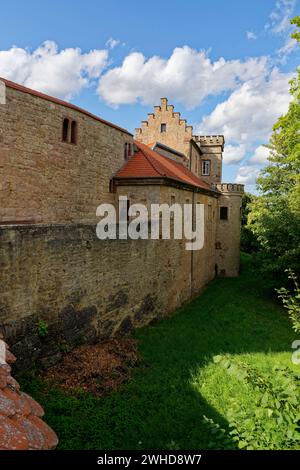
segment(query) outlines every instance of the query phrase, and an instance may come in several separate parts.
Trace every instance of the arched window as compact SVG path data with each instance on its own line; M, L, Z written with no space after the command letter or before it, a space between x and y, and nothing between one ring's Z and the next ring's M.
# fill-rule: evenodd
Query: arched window
M73 144L77 144L77 123L76 121L72 121L71 126L71 143Z
M68 142L69 126L69 120L70 119L66 118L63 120L62 135L62 141L64 142Z

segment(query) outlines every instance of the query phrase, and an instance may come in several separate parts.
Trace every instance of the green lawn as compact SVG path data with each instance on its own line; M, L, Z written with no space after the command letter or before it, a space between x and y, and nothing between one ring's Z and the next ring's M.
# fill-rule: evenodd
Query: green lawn
M291 343L296 337L292 330L286 313L267 296L263 288L263 282L256 273L251 271L251 259L244 254L240 278L233 279L217 279L210 284L201 296L171 317L152 326L148 326L135 332L143 362L135 369L132 380L120 390L101 398L84 395L79 398L66 396L58 390L45 390L38 381L25 380L24 385L29 392L39 400L46 410L46 420L58 434L60 440L59 449L192 449L207 448L212 438L202 420L204 414L226 428L228 424L227 414L230 400L235 399L241 406L251 409L257 391L228 373L212 360L215 355L225 355L234 362L246 361L263 373L270 372L275 365L286 366L299 372L299 366L294 366L291 361Z

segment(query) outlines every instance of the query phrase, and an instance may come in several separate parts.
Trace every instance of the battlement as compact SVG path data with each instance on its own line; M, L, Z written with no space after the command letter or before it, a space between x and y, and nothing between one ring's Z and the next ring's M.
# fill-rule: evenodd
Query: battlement
M243 184L231 183L218 183L214 185L214 188L223 193L235 193L238 195L240 195L244 193L244 186Z
M193 138L196 142L200 144L200 146L217 146L221 145L223 150L225 142L224 136L222 135L210 135L204 136L194 135Z

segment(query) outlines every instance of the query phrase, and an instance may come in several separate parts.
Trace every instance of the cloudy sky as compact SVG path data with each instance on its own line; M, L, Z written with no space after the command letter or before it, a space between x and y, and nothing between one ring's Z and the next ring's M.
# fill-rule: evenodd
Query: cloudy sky
M300 0L184 0L154 0L147 2L132 0L88 0L81 2L66 0L21 1L1 2L0 29L0 76L72 102L133 132L160 97L166 97L194 127L194 133L225 135L226 144L223 181L246 183L248 191L254 190L255 178L266 162L268 152L262 144L267 143L273 124L280 115L286 112L289 101L289 82L299 63L299 51L294 41L290 39L291 27L288 19L300 13Z

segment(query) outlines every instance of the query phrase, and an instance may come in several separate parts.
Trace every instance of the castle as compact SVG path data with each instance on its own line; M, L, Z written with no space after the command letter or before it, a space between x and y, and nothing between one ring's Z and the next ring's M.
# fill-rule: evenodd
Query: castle
M243 185L222 183L222 155L224 144L224 136L195 136L192 129L164 98L137 130L135 140L131 133L76 106L27 88L4 79L0 79L0 283L0 329L23 367L31 367L35 360L46 365L56 362L65 350L81 342L90 342L117 334L124 334L134 328L170 314L201 291L205 285L216 276L237 276L239 271L240 217ZM97 222L96 209L102 202L117 205L119 195L126 195L131 204L138 202L148 205L155 203L205 204L205 242L202 250L186 251L184 240L98 240L95 231ZM47 324L47 335L40 336L39 326Z

